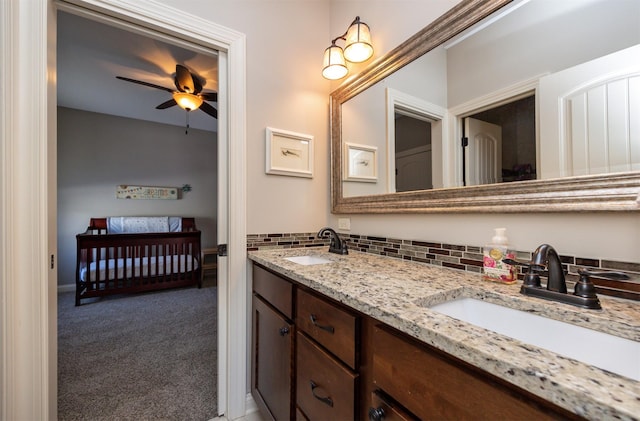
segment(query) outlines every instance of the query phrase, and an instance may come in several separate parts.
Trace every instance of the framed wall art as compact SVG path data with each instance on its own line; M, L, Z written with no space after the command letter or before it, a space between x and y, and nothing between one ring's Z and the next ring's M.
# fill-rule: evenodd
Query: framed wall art
M313 178L313 136L267 127L266 132L266 173L269 174L302 177Z
M344 181L370 182L374 183L377 182L377 147L365 145L361 145L350 143L345 143Z

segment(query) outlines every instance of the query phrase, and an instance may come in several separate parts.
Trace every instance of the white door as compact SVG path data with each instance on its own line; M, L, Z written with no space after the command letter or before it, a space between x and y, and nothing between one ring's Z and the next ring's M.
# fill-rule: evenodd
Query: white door
M466 186L498 183L502 181L502 130L501 126L468 117L464 119L465 129L465 134L468 139L468 145L465 149L465 176Z
M546 178L640 170L640 83L640 44L547 76L540 79L540 130L541 178Z
M431 163L432 159L431 145L423 147L416 148L396 154L396 192L433 189L432 180L432 167Z

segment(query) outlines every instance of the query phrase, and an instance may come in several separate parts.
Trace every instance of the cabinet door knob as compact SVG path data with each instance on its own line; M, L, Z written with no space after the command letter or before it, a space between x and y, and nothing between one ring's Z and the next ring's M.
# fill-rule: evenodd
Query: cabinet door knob
M284 336L288 334L290 331L288 327L281 327L279 330L279 332L280 336Z
M333 400L329 397L324 397L317 395L315 389L318 387L313 380L310 381L311 391L314 397L330 407L333 407Z
M313 325L332 334L334 333L334 327L329 325L321 325L317 323L317 318L314 314L310 314L310 319Z
M383 421L385 417L385 413L382 407L375 408L371 407L369 410L369 420L372 421Z

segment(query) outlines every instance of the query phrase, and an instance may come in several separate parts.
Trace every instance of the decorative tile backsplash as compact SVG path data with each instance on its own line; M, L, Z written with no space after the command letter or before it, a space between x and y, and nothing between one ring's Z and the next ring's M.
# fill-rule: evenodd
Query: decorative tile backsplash
M481 274L483 262L482 247L467 245L460 245L414 240L407 240L351 234L340 234L342 239L347 240L349 249L354 250L462 270ZM561 255L561 259L569 281L576 281L579 268L586 268L610 271L619 271L627 273L632 279L628 281L613 281L593 279L601 293L620 296L633 299L640 300L640 263L635 262L621 262L589 257L581 257ZM281 234L252 234L247 236L247 250L254 250L276 248L295 248L328 246L328 239L320 239L316 237L316 233L285 233ZM531 259L531 252L516 251L517 258L526 261Z

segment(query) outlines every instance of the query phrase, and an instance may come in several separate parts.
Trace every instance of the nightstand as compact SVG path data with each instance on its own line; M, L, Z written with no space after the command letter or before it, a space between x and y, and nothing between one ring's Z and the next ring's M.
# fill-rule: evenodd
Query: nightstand
M217 275L217 262L218 250L216 246L212 248L208 248L202 249L201 264L202 264L201 269L201 273L203 280L205 276L205 272L210 271L215 271Z

